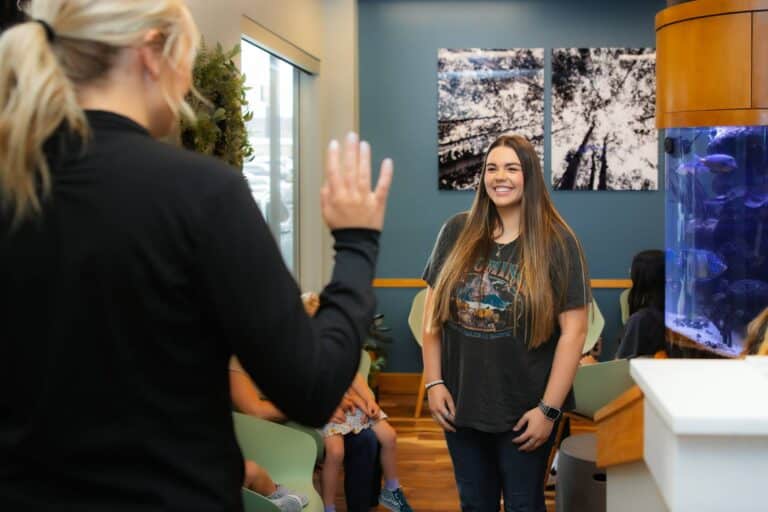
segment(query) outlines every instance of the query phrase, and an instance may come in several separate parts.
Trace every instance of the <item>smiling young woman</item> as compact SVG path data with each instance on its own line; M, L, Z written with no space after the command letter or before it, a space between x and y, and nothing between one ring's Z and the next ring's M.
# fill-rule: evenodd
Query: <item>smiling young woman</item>
M451 217L443 226L423 275L428 284L423 335L424 370L431 414L445 430L463 510L498 512L500 496L504 496L505 510L544 511L543 481L554 425L563 409L573 407L571 388L587 329L587 305L591 300L583 251L573 232L553 206L542 176L540 162L532 145L523 137L506 135L493 142L486 153L481 180L471 210Z

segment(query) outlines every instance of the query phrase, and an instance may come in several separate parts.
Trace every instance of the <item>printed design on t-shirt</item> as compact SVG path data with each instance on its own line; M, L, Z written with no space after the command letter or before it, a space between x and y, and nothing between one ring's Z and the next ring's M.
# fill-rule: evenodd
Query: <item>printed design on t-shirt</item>
M479 259L474 266L457 285L454 292L452 303L452 316L459 325L468 330L488 332L497 332L512 329L515 325L515 311L516 289L519 276L518 265L509 261ZM522 313L522 308L518 306L517 311L518 321Z

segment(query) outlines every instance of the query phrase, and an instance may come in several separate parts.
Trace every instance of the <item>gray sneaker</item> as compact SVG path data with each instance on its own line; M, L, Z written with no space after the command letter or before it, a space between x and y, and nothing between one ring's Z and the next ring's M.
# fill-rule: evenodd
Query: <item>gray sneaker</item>
M271 496L267 499L270 501L282 512L300 512L305 505L302 502L299 496L291 494L287 494L276 498Z
M396 512L413 512L413 510L408 503L401 489L399 488L394 491L390 491L383 488L379 498L379 503L391 511Z

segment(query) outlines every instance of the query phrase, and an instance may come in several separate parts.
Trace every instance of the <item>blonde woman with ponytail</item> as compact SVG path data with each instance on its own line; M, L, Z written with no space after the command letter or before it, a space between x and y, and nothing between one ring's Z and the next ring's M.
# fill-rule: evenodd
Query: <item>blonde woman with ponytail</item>
M503 135L490 145L483 162L480 181L471 210L450 218L442 228L423 276L427 283L423 341L424 368L430 411L445 432L464 512L497 512L503 494L505 512L545 512L543 481L554 428L562 410L572 406L571 388L587 331L587 305L591 299L582 249L572 230L554 208L545 186L538 157L532 145L521 136Z
M222 163L160 142L190 110L183 100L191 86L191 70L200 35L183 0L33 0L27 11L28 19L0 33L0 381L0 510L155 511L239 511L244 465L234 436L229 399L227 360L235 354L256 383L288 417L313 426L327 422L356 373L362 337L373 313L372 279L392 171L391 161L384 161L378 187L370 189L370 147L350 134L343 151L333 142L328 151L321 213L336 238L336 268L314 319L305 314L298 290L240 173Z

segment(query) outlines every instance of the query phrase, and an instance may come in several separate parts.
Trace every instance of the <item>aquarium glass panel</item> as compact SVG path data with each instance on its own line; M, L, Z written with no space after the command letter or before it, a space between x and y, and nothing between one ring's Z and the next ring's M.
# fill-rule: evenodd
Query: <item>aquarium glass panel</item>
M706 348L728 355L741 352L746 326L768 303L768 127L707 127L701 128L669 129L665 133L666 171L666 324L669 329Z

